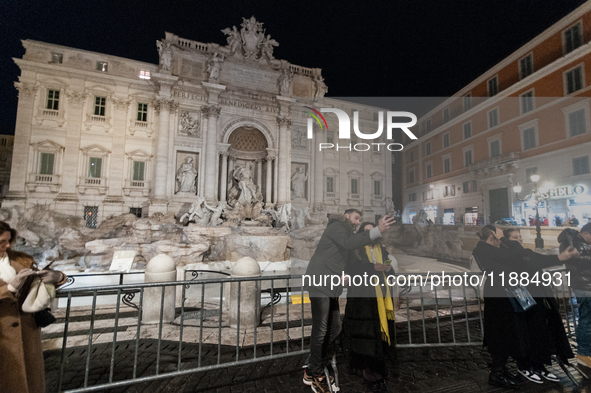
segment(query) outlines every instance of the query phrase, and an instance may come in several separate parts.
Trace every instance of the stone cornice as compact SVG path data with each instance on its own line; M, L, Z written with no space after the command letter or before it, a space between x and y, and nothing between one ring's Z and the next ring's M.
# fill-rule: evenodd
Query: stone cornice
M153 86L153 83L150 79L143 82L137 77L133 78L101 73L94 71L83 70L69 67L62 65L46 64L33 61L16 58L12 58L17 65L22 70L40 73L53 76L80 79L103 84L114 85L118 82L129 83L133 83L138 85Z

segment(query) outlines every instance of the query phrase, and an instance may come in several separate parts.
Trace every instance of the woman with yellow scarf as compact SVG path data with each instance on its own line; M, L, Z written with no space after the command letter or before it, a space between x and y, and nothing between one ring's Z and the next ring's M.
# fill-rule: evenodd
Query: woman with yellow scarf
M349 361L352 371L361 375L375 389L386 390L385 379L387 375L386 364L387 358L395 360L394 325L394 309L390 289L387 283L387 276L395 274L388 260L388 251L377 241L356 251L348 263L347 273L351 276L351 282L347 291L347 302L343 324L342 344L345 355ZM366 222L360 225L359 232L369 230L376 226L372 223ZM366 280L359 285L359 278L363 278L365 273Z

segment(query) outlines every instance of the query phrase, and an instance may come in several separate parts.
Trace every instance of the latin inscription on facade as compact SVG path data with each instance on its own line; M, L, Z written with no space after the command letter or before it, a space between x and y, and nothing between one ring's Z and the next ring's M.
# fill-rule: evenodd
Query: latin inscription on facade
M246 69L229 63L224 65L222 75L223 82L227 84L243 87L251 89L271 91L278 91L277 88L276 82L279 75L278 73L253 69Z

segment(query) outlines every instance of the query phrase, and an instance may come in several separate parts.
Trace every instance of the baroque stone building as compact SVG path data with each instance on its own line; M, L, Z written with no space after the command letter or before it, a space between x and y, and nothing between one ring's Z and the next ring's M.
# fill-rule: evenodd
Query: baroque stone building
M273 52L278 43L263 31L262 24L253 17L222 31L227 37L227 46L188 40L167 32L164 39L156 42L160 60L158 65L31 40L22 41L26 51L22 59L14 59L22 72L16 85L19 97L10 188L3 205L27 207L37 204L49 205L56 211L84 216L91 228L106 217L131 212L142 216L178 211L199 196L212 206L229 199L232 188L240 182L239 173L248 173L265 208L278 208L289 203L321 212L336 212L352 205L364 211L367 219L384 214L386 193L391 189L390 154L386 151L318 151L318 143L333 137L324 130L317 131L311 141L306 136L306 115L291 111L297 96L321 101L327 90L319 68L305 68L274 57ZM332 102L331 106L345 107L351 104Z

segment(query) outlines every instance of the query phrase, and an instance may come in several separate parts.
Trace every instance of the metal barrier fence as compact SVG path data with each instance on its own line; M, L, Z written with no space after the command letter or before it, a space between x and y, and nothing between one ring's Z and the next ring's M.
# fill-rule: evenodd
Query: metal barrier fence
M220 368L292 356L307 354L311 327L311 310L305 299L300 277L284 275L268 277L223 278L157 283L126 284L85 288L67 288L57 292L66 300L61 338L58 391L89 392L146 382ZM391 288L393 294L398 293L400 308L397 312L394 336L398 348L457 346L481 346L484 329L480 285L471 285L470 277L482 275L475 273L446 273L450 285L442 281L442 274L396 274L397 286ZM554 288L562 303L568 334L574 334L575 313L569 287ZM163 322L165 295L171 290L175 290L178 298L175 319L172 323ZM141 320L143 311L160 303L158 323L148 324ZM108 309L97 307L97 298L106 295L116 296L116 304ZM90 307L72 307L72 300L79 296L88 296L92 299ZM134 308L122 310L123 297L130 293L137 295L130 300ZM243 295L243 288L264 294L268 299ZM244 326L241 315L256 315L248 326ZM149 291L160 291L156 299L146 300Z

